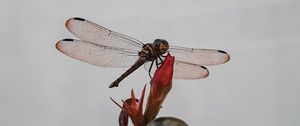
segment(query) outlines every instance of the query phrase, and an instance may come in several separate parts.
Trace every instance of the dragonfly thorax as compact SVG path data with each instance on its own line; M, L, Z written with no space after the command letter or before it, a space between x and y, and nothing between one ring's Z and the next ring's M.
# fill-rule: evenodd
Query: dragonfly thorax
M157 39L153 42L155 43L148 43L143 45L143 49L139 52L139 56L143 59L147 61L152 61L156 59L158 57L167 52L167 51L169 47L168 42L165 40L161 39Z

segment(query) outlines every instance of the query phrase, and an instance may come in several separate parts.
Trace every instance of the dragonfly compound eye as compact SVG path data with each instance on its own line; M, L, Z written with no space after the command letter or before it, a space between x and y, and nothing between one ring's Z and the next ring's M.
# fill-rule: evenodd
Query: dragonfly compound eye
M168 43L161 43L159 49L161 53L166 53L169 47Z
M158 49L161 54L162 54L166 53L169 47L168 42L166 40L162 39L156 39L154 42L154 48L155 46L157 50Z

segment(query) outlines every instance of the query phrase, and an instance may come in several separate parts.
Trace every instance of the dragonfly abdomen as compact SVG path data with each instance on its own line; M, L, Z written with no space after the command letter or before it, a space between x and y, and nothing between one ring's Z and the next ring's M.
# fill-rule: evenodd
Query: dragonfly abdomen
M127 70L118 78L113 82L112 83L109 87L111 88L116 87L118 87L119 83L130 74L133 72L145 63L147 60L143 60L142 58L139 58L134 65L133 65Z

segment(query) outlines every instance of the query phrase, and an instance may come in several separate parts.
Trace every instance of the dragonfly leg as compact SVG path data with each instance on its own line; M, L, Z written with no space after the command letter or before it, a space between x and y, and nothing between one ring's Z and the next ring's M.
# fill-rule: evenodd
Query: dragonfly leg
M160 58L160 63L158 64L162 64L163 60L162 60L161 56L158 56L159 60Z
M156 65L157 69L159 64L157 59L155 59L155 60Z
M152 79L151 74L151 70L154 62L153 60L151 64L148 72L150 79Z

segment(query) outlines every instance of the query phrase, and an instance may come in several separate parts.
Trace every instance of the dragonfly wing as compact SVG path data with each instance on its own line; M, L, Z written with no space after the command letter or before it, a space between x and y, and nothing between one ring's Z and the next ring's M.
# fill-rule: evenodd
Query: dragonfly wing
M58 50L68 56L73 58L93 65L105 67L115 67L120 68L125 67L129 67L135 63L139 57L136 53L137 52L132 52L131 50L127 50L116 48L106 46L98 44L80 40L70 39L65 39L58 42L57 41L56 47Z
M174 66L173 78L178 79L199 79L207 77L209 75L209 71L204 66L188 63L176 60L175 59ZM144 65L144 67L148 72L152 62L147 62ZM155 63L153 63L153 65L151 69L151 73L154 73L157 68Z
M208 49L199 49L180 47L174 46L170 46L169 51L171 54L175 56L176 60L190 63L200 65L208 65L208 66L212 65L216 65L226 63L230 58L229 54L228 54L224 51L220 50Z
M92 22L85 19L79 18L72 18L68 20L67 20L65 24L67 28L70 32L81 40L90 42L107 46L125 49L136 51L140 51L142 49L143 43L138 40L122 34L112 31L104 27Z
M207 77L209 74L208 70L204 66L193 64L188 63L179 61L175 61L174 64L174 70L173 77L176 79L199 79Z

